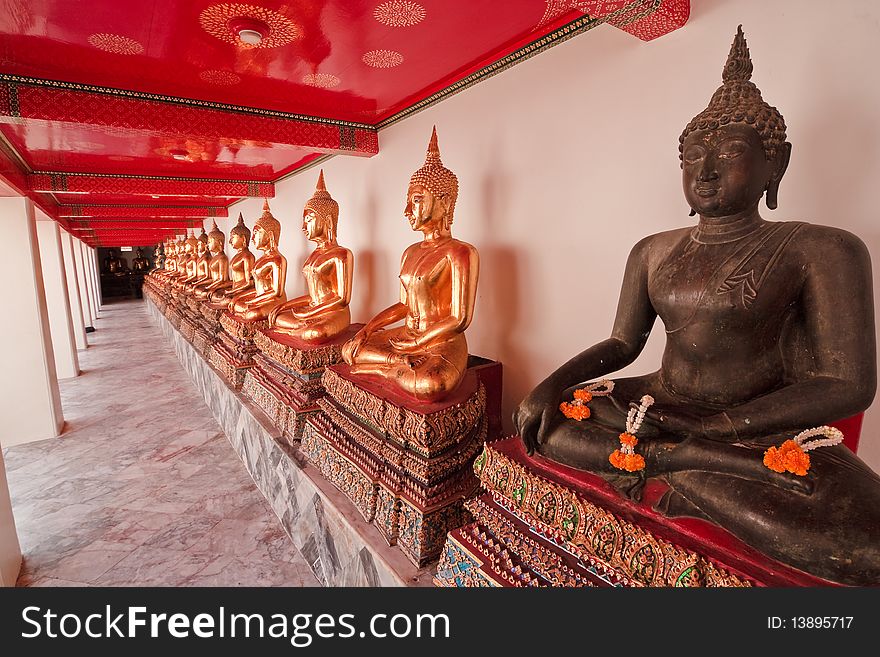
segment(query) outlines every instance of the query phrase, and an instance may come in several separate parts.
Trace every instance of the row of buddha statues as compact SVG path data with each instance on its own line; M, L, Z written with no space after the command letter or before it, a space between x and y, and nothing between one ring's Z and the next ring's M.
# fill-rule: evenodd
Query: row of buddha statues
M751 81L752 63L742 30L738 31L723 71L723 81L706 108L688 123L679 141L684 194L697 224L652 235L635 244L627 261L612 335L581 352L547 377L518 405L513 422L528 451L551 461L597 474L636 501L649 478L661 479L669 488L657 508L670 517L697 517L719 525L765 554L818 576L845 583L880 583L880 476L841 443L813 450L807 474L772 470L761 461L765 450L802 430L859 414L871 404L876 390L876 354L870 256L863 242L845 230L800 222L766 221L758 211L762 198L772 211L791 153L783 117ZM424 238L404 250L400 270L400 301L379 312L344 346L343 357L355 373L379 374L422 401L440 400L460 382L469 358L465 332L473 317L479 265L476 248L451 236L458 178L441 163L435 129L424 165L411 176L404 216ZM338 335L351 324L353 253L337 243L338 204L329 196L321 173L314 196L304 205L303 231L316 246L303 265L307 294L289 300L285 295L287 262L278 249L281 227L266 205L250 236L262 254L257 260L248 249L249 233L240 216L229 240L236 253L227 263L220 230L165 245L165 270L157 274L243 319L267 321L274 329L317 344ZM615 379L589 402L589 418L568 416L559 410L588 382L604 378L632 363L643 350L657 316L665 326L666 344L660 369L648 375ZM633 410L648 395L654 403L640 409L639 468L623 469L608 458L632 424ZM563 321L578 321L568 311Z
M467 370L468 350L464 333L473 317L479 268L477 249L452 237L451 228L458 187L457 177L442 164L435 130L432 136L424 166L412 175L405 212L413 230L422 232L425 238L406 249L400 270L401 300L374 316L343 348L343 357L356 373L369 373L385 377L416 398L428 401L440 400L456 388ZM339 206L327 191L323 171L319 175L316 191L304 206L302 230L315 247L302 266L307 294L288 300L286 295L287 261L279 250L281 226L266 203L251 232L240 215L228 241L236 253L230 260L223 251L225 236L214 224L210 232L164 244L165 268L161 273L176 289L185 291L245 321L266 321L271 329L313 344L324 343L344 333L352 323L349 305L352 298L354 255L336 240ZM250 240L262 254L258 259L249 250ZM402 320L404 326L390 327Z

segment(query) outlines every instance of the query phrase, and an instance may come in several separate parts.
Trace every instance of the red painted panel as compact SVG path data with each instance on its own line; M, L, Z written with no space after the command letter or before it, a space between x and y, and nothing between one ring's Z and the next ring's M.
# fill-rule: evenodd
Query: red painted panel
M224 207L186 206L107 205L96 206L88 205L74 205L70 206L59 206L58 217L118 217L123 216L132 218L141 217L149 218L164 217L228 217L228 210Z
M240 197L231 198L209 197L175 196L163 196L155 198L149 195L136 197L126 194L99 194L93 193L86 196L79 194L66 194L62 192L54 192L53 195L61 205L76 205L86 203L93 205L112 205L127 204L160 203L164 205L197 205L211 207L225 207L240 199Z
M0 125L0 131L25 158L33 170L81 172L157 176L206 177L253 180L271 182L311 153L301 148L255 143L244 144L237 140L177 138L133 133L110 132L85 125L39 121L31 121L20 125ZM173 154L178 151L186 153L186 160L174 159Z
M265 197L270 198L274 196L274 185L270 183L254 183L229 181L186 179L123 177L106 175L76 175L37 173L27 176L32 190L49 192L60 191L70 193L89 194L93 193L108 194L128 194L132 196L215 196L235 198L248 197Z

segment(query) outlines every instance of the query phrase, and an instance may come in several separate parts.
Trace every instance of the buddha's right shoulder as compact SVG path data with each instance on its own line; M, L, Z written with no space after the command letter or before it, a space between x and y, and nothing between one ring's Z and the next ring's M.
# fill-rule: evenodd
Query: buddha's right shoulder
M642 239L634 245L631 251L631 257L636 256L647 256L660 250L665 251L679 243L682 239L690 235L694 227L685 227L670 230L650 235Z

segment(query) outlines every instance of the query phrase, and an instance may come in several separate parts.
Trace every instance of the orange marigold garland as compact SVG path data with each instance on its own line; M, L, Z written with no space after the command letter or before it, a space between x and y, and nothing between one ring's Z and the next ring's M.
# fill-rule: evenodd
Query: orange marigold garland
M645 458L634 451L638 441L636 434L642 424L646 411L656 401L650 395L646 395L641 398L639 408L630 408L626 423L626 431L619 436L621 447L613 452L609 457L609 461L616 468L630 472L642 471L645 467Z
M805 476L810 467L810 457L806 452L820 447L836 445L843 441L843 433L838 429L827 426L820 426L800 433L792 439L786 440L779 448L772 446L765 451L763 462L765 466L774 471L781 473L787 471L800 476ZM826 438L806 442L811 438L821 435Z
M614 382L603 378L602 380L588 384L583 388L576 389L573 394L574 398L572 402L562 402L559 407L565 417L579 421L585 420L590 417L591 412L587 405L594 397L608 396L613 390L614 386Z

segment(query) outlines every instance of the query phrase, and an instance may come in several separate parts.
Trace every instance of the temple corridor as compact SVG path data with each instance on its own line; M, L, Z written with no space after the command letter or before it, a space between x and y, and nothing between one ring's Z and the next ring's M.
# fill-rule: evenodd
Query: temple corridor
M18 586L318 586L318 582L264 500L156 326L151 321L141 299L104 304L94 333L89 334L89 348L79 353L83 375L60 382L65 428L61 437L3 449L14 513L24 559Z

